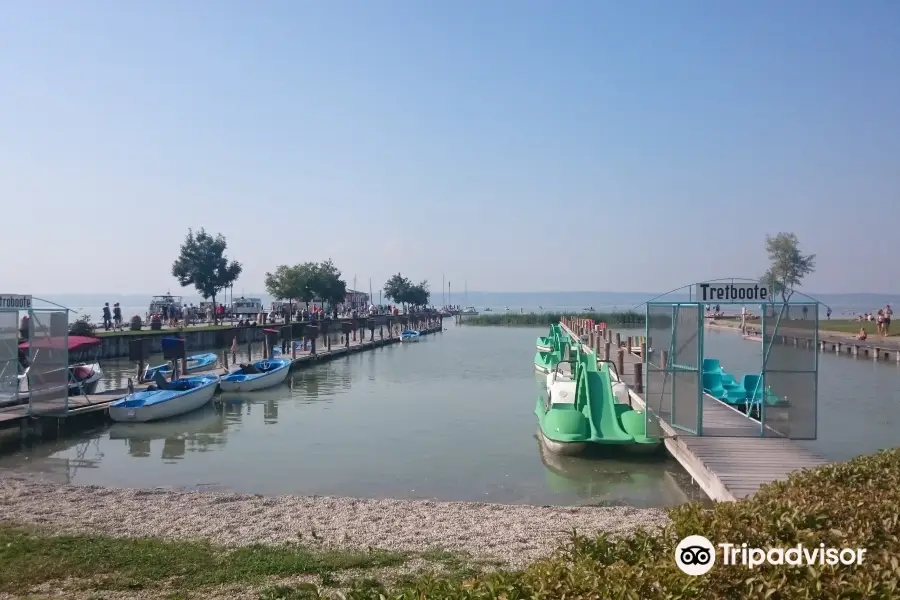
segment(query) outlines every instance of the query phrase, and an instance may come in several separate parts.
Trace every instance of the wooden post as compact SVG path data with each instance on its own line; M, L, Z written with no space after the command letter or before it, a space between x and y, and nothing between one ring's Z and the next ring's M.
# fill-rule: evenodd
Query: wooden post
M252 336L250 331L246 330L245 331L247 336L248 358L248 362L252 362Z
M225 369L228 370L229 368L228 350L226 349L224 350L223 351L223 364Z
M876 361L881 359L880 358L881 352L881 348L876 347L875 349L874 347L874 358Z
M631 335L627 337L627 343L626 350L629 354L631 352L634 345L634 339Z
M668 350L662 350L661 352L661 356L660 367L664 370L668 370Z
M643 365L640 361L633 366L635 367L634 374L634 388L637 393L643 393Z
M646 342L642 342L640 346L641 360L643 361L641 362L648 361L649 358L647 353L648 351L648 347Z
M621 335L620 333L616 333L615 338L615 344L617 348L621 347Z
M608 340L604 343L603 354L603 359L607 361L610 361L611 344Z
M593 350L595 341L594 338L595 335L593 331L590 331L589 336L589 345Z
M143 360L139 360L138 363L138 374L136 378L139 384L143 381L143 377L145 370L145 364ZM227 366L227 358L226 360L226 368ZM900 356L900 354L897 355Z
M269 359L269 345L268 334L267 336L264 330L263 348L262 351L262 358L265 360Z
M623 348L619 348L617 352L616 365L618 373L621 379L624 379L624 366L625 352Z

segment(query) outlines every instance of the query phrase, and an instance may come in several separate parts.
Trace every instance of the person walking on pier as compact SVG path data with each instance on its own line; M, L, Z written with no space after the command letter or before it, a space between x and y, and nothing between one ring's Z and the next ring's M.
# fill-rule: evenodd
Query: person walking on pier
M112 320L110 308L108 302L106 302L102 310L103 324L105 330L109 331L112 325Z
M883 310L883 334L888 337L889 333L889 329L892 318L893 311L892 310L890 304L887 304Z

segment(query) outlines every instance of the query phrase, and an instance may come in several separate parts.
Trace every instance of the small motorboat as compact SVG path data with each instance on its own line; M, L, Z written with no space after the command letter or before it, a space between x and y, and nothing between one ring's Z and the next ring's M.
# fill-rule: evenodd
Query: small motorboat
M459 313L462 315L469 316L476 316L480 313L476 310L474 306L469 306Z
M275 358L257 361L251 364L241 365L239 369L224 377L220 381L220 386L223 392L247 392L261 390L277 386L284 382L290 371L292 361L287 358Z
M418 342L420 337L420 332L412 330L406 330L406 329L400 332L400 341L403 343Z
M112 420L119 422L142 422L155 421L185 414L206 405L213 397L218 387L219 375L209 374L187 377L170 382L166 381L160 372L154 376L154 384L143 391L135 392L109 404L109 415Z
M194 355L186 357L185 373L195 372L201 370L214 367L219 357L214 353L205 353L203 354ZM169 376L171 373L171 365L167 363L155 366L149 366L146 368L142 378L143 381L150 381L155 379L155 375L158 373L164 376Z
M293 345L299 353L305 351L304 347L304 343L300 341L294 341ZM275 346L271 351L273 357L279 357L283 354L280 346ZM292 351L289 345L286 354L291 355Z

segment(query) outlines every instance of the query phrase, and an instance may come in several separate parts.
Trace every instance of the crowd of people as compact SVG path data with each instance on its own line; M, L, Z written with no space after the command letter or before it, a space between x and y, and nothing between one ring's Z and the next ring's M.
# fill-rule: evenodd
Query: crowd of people
M874 315L867 312L857 317L857 320L863 322L870 322L875 321L878 335L884 337L889 335L889 330L892 319L893 312L889 303L883 308L878 310ZM868 334L865 329L865 327L861 327L857 337L858 339L863 340L867 339Z

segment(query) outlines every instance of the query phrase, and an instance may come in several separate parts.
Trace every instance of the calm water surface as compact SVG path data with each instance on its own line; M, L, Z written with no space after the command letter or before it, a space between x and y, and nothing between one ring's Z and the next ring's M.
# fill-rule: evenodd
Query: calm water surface
M558 457L541 452L532 411L542 380L533 373L534 340L544 329L457 327L447 320L447 332L423 338L419 344L397 345L353 355L296 372L283 388L250 394L224 394L217 403L179 419L150 424L118 424L72 438L43 444L0 457L0 469L32 473L75 484L229 490L266 494L285 493L547 504L624 504L658 507L703 497L677 464L664 456L641 458L616 453L586 458ZM896 444L900 410L897 366L822 354L820 361L819 439L809 445L829 458L842 459ZM706 334L707 355L718 357L731 372L752 371L759 362L759 346L732 333L709 330ZM126 364L105 363L111 388L121 386L134 369Z

